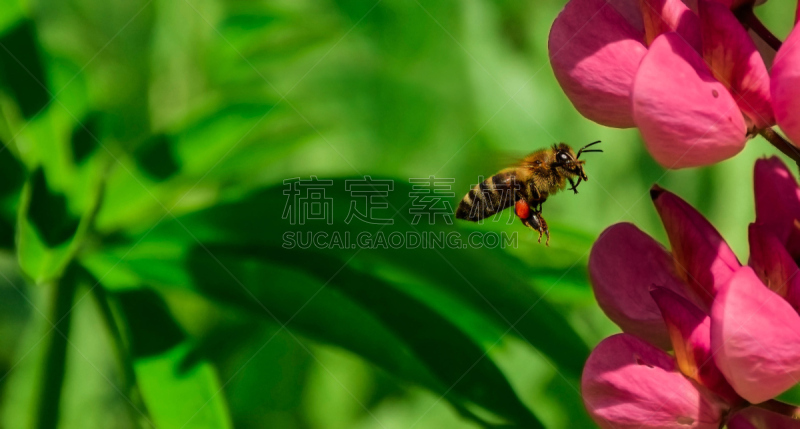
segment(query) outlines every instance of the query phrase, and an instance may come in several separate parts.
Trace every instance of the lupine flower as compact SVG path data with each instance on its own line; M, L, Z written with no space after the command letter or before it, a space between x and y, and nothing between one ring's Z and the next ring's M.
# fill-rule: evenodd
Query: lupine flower
M673 194L654 186L651 194L667 231L673 249L672 253L631 224L621 223L608 228L595 243L590 256L589 269L595 295L602 310L626 332L605 340L592 352L583 373L582 384L584 402L590 414L601 427L677 427L718 428L728 412L743 403L716 366L711 347L711 319L709 310L716 294L741 268L738 260L713 226L688 204ZM670 349L675 350L674 357L665 352Z
M750 268L744 268L720 291L712 308L712 346L716 351L714 358L725 377L742 397L753 403L760 403L772 398L800 382L800 317L790 304L765 286Z
M674 358L662 350L632 335L623 333L606 338L594 350L587 361L582 379L582 393L587 410L598 425L603 428L633 429L638 428L672 428L676 427L718 429L723 417L730 407L713 393L693 382L678 371Z
M751 254L749 264L753 269L737 273L731 281L723 287L712 307L712 344L719 350L716 356L719 367L739 394L750 402L757 403L774 397L800 381L800 277L797 262L800 252L800 192L797 183L783 163L776 158L758 161L755 170L756 220L750 229Z
M800 212L800 189L798 189L797 181L783 163L776 157L757 161L754 172L754 182L756 217L756 224L760 227L765 229L780 242L794 260L800 260L800 230L797 222Z
M796 25L790 34L776 54L771 71L771 93L773 106L777 122L781 129L795 145L800 145L800 31ZM797 12L800 13L800 7Z
M733 415L727 424L727 429L795 429L800 427L800 422L789 417L755 407L749 407Z
M717 2L698 0L691 8L678 0L570 0L552 26L549 41L550 60L556 77L566 94L581 114L603 125L622 128L638 127L649 151L659 163L669 168L678 168L704 165L727 159L742 150L750 132L773 125L775 121L771 106L769 76L765 65L749 35L726 5L735 6L742 2Z
M797 262L800 251L800 187L782 162L776 158L758 160L755 168L756 222L750 226L751 255L748 266L743 267L715 228L684 200L655 186L650 192L670 240L671 252L630 223L615 224L603 232L593 247L589 262L590 277L597 301L605 313L624 331L601 342L588 359L582 379L583 399L590 414L601 427L638 427L647 428L678 427L717 428L727 420L730 428L800 428L800 421L788 419L765 410L753 410L750 404L780 404L772 399L800 381L800 277Z
M600 306L610 319L627 332L638 336L664 349L669 349L671 344L669 333L657 304L650 296L650 289L655 286L667 289L690 302L707 314L716 291L726 283L741 266L737 258L714 227L698 212L687 203L675 195L655 186L651 192L654 203L663 222L673 251L669 252L658 242L630 223L622 223L611 226L602 233L592 248L589 260L589 271L594 292Z

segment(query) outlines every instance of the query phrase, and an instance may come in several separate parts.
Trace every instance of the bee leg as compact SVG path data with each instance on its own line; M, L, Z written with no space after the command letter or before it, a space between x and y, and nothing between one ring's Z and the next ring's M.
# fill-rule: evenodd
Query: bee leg
M546 237L546 246L549 246L550 236L548 227L546 222L542 216L542 202L535 203L532 208L525 200L521 199L516 202L515 212L523 224L535 231L539 234L537 242L541 243L541 239L544 234Z
M544 199L538 203L538 211L534 212L533 216L537 218L539 226L540 240L543 231L546 236L546 246L549 246L550 235L547 223L542 215L543 209L543 205Z
M543 234L543 230L540 224L539 230L538 228L539 237L538 235L537 243L541 243L541 239ZM546 241L546 245L549 240L549 236L548 236Z
M577 187L581 182L583 178L579 177L577 183L574 182L572 178L568 178L568 180L571 186L573 186L569 189L573 190L574 194L578 194Z
M539 234L537 242L541 244L541 239L544 234L547 234L547 239L546 243L549 243L549 233L546 224L541 216L541 211L532 212L529 218L524 220L523 223Z
M541 239L545 230L542 227L541 220L540 216L536 213L531 213L530 218L522 220L524 224L539 234L537 242L541 243Z
M545 220L541 215L540 211L531 214L531 217L524 223L531 228L539 233L539 236L537 242L541 243L541 239L543 235L546 236L546 246L549 246L550 237L549 230L547 224Z
M569 184L573 186L570 188L569 189L573 192L577 194L578 192L578 187L572 179L571 177L567 178L568 181L569 179ZM579 178L578 180L580 180ZM579 181L578 183L580 183Z
M537 216L538 216L539 221L541 229L540 232L540 240L541 238L542 231L543 230L546 237L546 246L549 246L550 236L549 230L547 224L547 223L543 217L541 216L541 212L539 212Z

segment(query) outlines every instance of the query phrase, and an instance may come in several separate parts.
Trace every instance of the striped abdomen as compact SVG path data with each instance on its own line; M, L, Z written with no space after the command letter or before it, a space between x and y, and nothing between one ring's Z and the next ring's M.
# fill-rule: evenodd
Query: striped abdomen
M498 173L472 188L469 192L461 201L456 211L456 218L472 221L478 221L495 214L513 205L516 201L518 192L523 185L517 182L515 168L509 168Z

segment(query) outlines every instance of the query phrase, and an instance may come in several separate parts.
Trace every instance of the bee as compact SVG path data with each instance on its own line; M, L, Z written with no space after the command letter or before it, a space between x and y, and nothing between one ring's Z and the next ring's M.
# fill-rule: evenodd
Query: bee
M599 149L588 149L601 141L595 141L581 148L576 154L569 145L562 143L556 144L549 148L537 150L526 157L515 166L504 169L472 188L460 202L455 214L456 218L476 222L513 206L516 214L524 225L539 233L538 242L541 242L542 234L546 235L546 245L549 245L550 237L547 223L542 216L542 205L549 196L567 188L567 182L575 195L580 182L589 180L583 168L586 161L578 159L584 153L603 151Z

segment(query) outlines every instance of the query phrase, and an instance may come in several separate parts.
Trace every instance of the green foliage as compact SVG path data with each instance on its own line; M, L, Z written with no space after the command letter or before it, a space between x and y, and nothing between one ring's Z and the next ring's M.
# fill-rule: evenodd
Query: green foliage
M156 293L148 289L121 292L115 297L121 310L123 325L127 327L130 337L130 353L137 382L149 414L152 418L151 423L157 427L213 427L226 428L231 426L224 400L219 394L221 387L212 365L204 360L184 364L192 347L180 327L176 324L163 301Z
M47 88L43 65L39 53L35 30L35 24L28 20L22 20L11 29L7 30L0 41L3 47L0 53L0 74L5 87L9 89L23 115L27 119L31 119L50 103L50 95Z
M746 224L752 217L750 174L753 159L769 151L756 140L740 156L712 168L666 173L646 155L635 131L608 130L580 118L557 86L547 63L546 37L563 2L252 1L218 0L103 2L92 0L38 3L9 0L0 2L0 298L0 427L314 428L591 427L579 394L579 376L591 346L616 329L596 306L587 280L586 261L594 238L611 223L630 220L658 238L664 236L646 193L653 181L679 193L708 215L742 258L746 253ZM482 175L489 175L525 153L560 139L577 144L602 138L606 152L587 159L588 180L577 197L568 192L549 200L545 210L553 238L549 249L517 223L416 222L409 209L412 178L454 178L452 205ZM322 248L286 244L286 233L309 234L405 234L518 233L515 247ZM287 202L285 178L329 178L332 220L293 224L283 217ZM395 219L391 226L346 220L353 200L346 181L365 177L394 182L379 217Z

